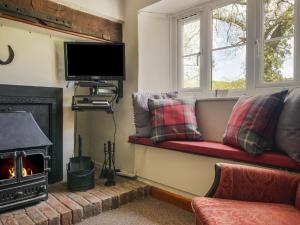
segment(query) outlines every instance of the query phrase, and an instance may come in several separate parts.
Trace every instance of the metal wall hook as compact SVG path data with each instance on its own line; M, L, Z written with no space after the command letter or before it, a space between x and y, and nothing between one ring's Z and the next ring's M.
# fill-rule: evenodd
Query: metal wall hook
M14 52L11 46L9 44L8 46L9 52L9 56L7 60L4 61L0 59L0 65L7 65L11 63L13 61L14 57Z

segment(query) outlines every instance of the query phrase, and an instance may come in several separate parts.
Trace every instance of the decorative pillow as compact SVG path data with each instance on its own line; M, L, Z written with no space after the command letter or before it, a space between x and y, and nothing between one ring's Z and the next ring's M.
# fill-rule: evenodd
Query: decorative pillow
M277 125L275 140L277 148L281 151L287 154L296 161L300 164L300 105L300 88L296 88L290 92L285 100L284 106Z
M168 140L202 140L202 137L198 129L195 113L195 101L178 99L148 99L148 106L150 111L152 130L152 134L151 139L153 143L156 143Z
M156 99L160 99L177 98L178 94L178 92L169 92L167 93L156 94L154 93L133 93L132 95L134 114L134 120L136 129L136 133L135 136L142 137L150 137L151 135L151 126L149 110L148 105L148 99L151 98Z
M238 101L234 107L229 120L223 139L224 144L230 145L236 147L242 148L249 153L255 155L267 150L271 150L273 146L275 132L278 120L284 103L284 99L288 91L284 91L268 95L253 97L242 96Z

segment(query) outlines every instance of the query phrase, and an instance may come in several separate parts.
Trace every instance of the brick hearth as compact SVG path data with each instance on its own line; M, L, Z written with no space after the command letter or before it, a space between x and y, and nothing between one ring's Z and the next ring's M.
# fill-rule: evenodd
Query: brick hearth
M84 219L97 215L105 211L118 208L119 206L134 200L143 198L149 195L149 191L150 187L146 184L138 181L123 179L119 179L117 185L113 187L105 187L103 184L103 180L97 180L95 189L84 192L69 192L66 187L66 184L60 184L50 185L49 189L50 191L48 200L29 207L12 211L6 213L0 214L0 225L68 225L77 223Z

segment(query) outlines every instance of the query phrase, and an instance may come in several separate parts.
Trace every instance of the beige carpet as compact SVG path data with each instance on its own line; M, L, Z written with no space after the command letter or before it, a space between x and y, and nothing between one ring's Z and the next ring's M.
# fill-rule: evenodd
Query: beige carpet
M175 207L175 206L157 200L152 198L147 198L147 199L135 201L127 204L117 209L109 211L103 213L98 216L87 219L77 225L194 225L195 223L193 214Z

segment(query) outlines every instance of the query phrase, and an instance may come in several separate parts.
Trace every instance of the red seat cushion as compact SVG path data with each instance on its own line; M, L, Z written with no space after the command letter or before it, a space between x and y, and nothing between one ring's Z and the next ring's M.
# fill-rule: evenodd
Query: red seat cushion
M205 225L265 225L269 224L276 225L300 225L300 210L291 205L285 204L264 203L230 200L225 199L211 198L199 197L192 200L192 207L196 216L198 224Z
M280 153L274 152L265 152L259 155L255 156L251 155L248 153L237 148L231 147L223 144L219 142L203 141L166 141L159 144L153 144L149 138L141 138L133 136L129 136L129 142L132 143L150 146L167 149L197 154L201 155L205 155L213 157L233 160L240 161L251 162L249 163L268 165L277 167L286 168L291 170L300 171L300 165L295 161L286 155Z

